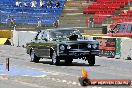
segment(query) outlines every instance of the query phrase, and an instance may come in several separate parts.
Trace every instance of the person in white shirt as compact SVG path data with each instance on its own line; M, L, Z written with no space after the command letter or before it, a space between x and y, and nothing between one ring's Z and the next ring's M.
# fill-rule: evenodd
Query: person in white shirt
M37 2L34 0L31 2L31 7L36 7Z
M19 7L21 2L18 1L20 0L16 0L16 6L18 6Z
M40 7L44 7L45 1L44 0L40 0Z

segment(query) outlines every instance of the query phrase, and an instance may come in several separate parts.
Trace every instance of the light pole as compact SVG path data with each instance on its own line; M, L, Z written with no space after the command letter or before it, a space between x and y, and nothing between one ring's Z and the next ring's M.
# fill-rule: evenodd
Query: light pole
M14 39L15 41L14 37L15 39L16 29L16 24L14 19L12 19L14 18L10 19L10 25L13 29L11 37L12 39L12 46L14 46L14 41L15 43Z
M14 47L15 42L16 30L16 25L13 26L12 39L12 44Z

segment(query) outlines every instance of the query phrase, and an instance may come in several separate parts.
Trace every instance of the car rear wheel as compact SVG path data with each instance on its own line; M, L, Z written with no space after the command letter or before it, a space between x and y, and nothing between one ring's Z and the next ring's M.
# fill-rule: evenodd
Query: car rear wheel
M60 61L59 57L57 56L55 51L54 51L51 57L52 59L52 64L55 65L59 65Z
M95 55L90 55L86 56L86 57L90 66L94 66L95 62Z
M31 61L32 62L38 63L40 59L40 58L36 56L34 51L33 49L30 53Z

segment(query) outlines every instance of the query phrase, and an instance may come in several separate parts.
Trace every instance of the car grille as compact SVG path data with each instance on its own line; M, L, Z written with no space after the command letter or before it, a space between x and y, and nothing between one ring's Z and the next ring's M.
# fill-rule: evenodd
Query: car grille
M87 49L87 44L73 44L69 46L72 48L70 49Z

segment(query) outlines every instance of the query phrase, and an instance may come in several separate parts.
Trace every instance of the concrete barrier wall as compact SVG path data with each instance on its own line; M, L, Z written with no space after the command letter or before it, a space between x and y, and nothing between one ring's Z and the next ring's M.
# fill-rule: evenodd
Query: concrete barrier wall
M123 39L122 37L121 42L121 57L119 58L123 59L127 59L128 56L132 58L132 39Z
M37 33L38 32L30 31L14 31L13 34L13 42L14 46L24 46L22 45L26 46L26 43L31 42L31 39L32 41L35 37Z

